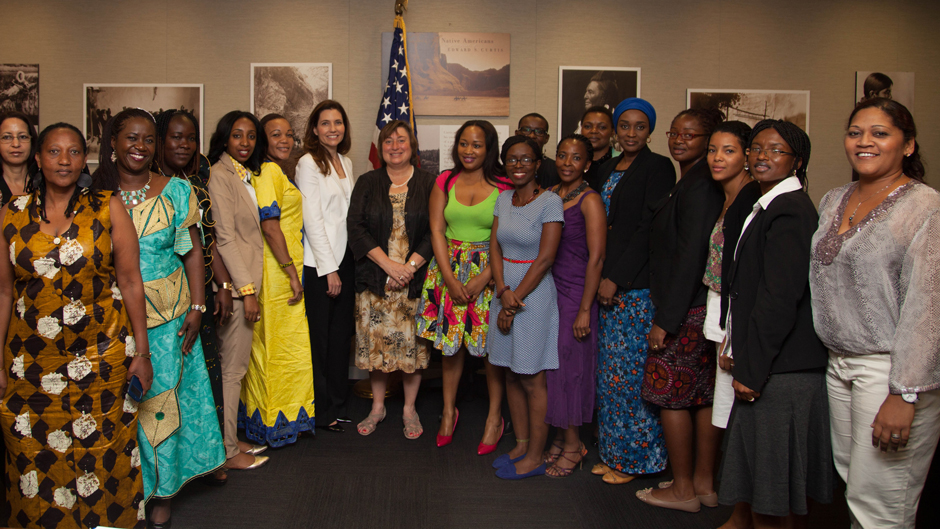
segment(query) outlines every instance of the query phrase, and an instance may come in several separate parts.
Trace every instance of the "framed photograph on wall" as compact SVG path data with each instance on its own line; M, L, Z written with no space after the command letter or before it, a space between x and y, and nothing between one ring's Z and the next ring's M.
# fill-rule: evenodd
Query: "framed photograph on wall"
M620 101L629 97L640 97L641 75L641 68L617 67L559 66L558 118L558 131L553 133L555 138L560 138L570 133L580 131L580 120L585 110L592 106L604 106L613 110Z
M421 168L429 171L435 175L454 167L452 156L452 151L456 136L456 132L463 124L447 124L425 125L418 124L416 135L418 139ZM510 136L509 125L494 125L498 136L500 146Z
M855 103L858 103L865 99L878 96L890 98L906 106L910 112L914 114L914 88L915 76L914 72L864 71L856 71Z
M808 133L810 122L810 92L806 90L740 90L718 89L687 89L687 108L716 108L722 112L726 120L735 120L744 122L751 126L764 119L781 119L795 124Z
M38 131L39 119L39 64L0 64L0 113L11 111L19 111L29 116L30 122Z
M250 111L260 119L271 113L276 113L286 117L294 131L295 142L294 157L299 158L302 154L302 147L308 119L313 109L321 102L332 97L332 63L251 63Z
M415 116L472 116L477 117L498 116L509 116L510 78L510 33L420 33L408 32L407 37L407 53L409 72L412 85L412 99ZM388 77L388 60L392 39L392 32L382 32L382 84Z
M204 105L204 85L200 84L93 84L87 83L83 85L84 98L83 130L89 149L88 164L97 164L100 150L100 143L105 124L112 117L126 108L138 108L146 110L155 115L165 110L176 109L190 111L200 122L201 151L206 153L208 146L208 139L205 134Z

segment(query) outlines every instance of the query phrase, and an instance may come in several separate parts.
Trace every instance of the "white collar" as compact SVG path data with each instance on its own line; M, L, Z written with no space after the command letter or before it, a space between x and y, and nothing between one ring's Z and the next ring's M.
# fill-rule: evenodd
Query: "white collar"
M766 210L774 199L782 194L802 189L802 185L799 179L795 176L790 176L780 182L769 191L760 197L754 207L755 211L759 207Z

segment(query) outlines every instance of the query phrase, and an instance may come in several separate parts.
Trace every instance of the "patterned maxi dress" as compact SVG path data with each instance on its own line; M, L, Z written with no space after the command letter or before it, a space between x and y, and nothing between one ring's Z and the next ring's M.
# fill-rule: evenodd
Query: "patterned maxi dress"
M213 471L226 461L217 415L200 340L195 341L189 354L182 355L182 338L178 335L192 302L188 283L181 257L193 249L189 228L199 222L199 210L196 196L188 182L178 178L171 178L160 194L146 200L129 211L140 241L141 270L146 298L148 334L154 375L153 384L140 404L138 441L144 477L144 491L147 499L172 497L190 480Z
M6 445L7 497L13 507L8 525L26 527L133 527L143 516L143 489L137 440L138 421L132 401L125 400L126 376L135 349L130 324L117 283L111 252L110 192L101 192L100 202L87 195L80 196L70 229L57 237L42 233L32 194L14 199L2 224L15 274L13 289L14 303L3 357L9 384L0 412Z
M250 365L242 387L239 423L250 440L276 447L296 442L298 434L303 431L312 431L314 427L314 389L310 339L304 302L287 305L287 300L293 295L288 276L265 241L262 287L259 298L261 320L254 327ZM260 175L251 175L251 181L256 193L261 221L278 218L291 259L299 277L303 275L303 222L301 193L274 162L263 163Z
M596 395L598 410L599 451L602 462L617 471L630 474L646 474L659 472L665 469L667 455L658 408L640 398L647 353L647 335L652 325L655 310L648 289L630 289L618 288L616 294L620 302L610 307L601 307L599 319L599 350ZM624 172L613 172L600 193L608 215L610 214L610 200L614 190L622 177Z

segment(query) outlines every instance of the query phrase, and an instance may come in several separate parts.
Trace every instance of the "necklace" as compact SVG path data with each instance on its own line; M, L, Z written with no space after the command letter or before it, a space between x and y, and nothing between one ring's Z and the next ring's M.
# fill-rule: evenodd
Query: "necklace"
M523 207L527 205L537 198L541 190L540 186L537 186L533 192L532 196L523 204L516 206L519 207ZM514 205L519 201L518 196L518 190L515 190L512 196L512 201Z
M412 178L414 174L414 169L412 166L412 170L410 175L404 182L400 184L396 184L392 183L390 187L405 187ZM389 177L391 181L391 176L389 176Z
M583 191L588 187L588 183L586 181L582 181L582 182L579 186L562 197L563 203L567 203L577 197ZM552 189L552 191L559 195L560 195L561 186L559 185L556 189Z
M119 187L119 191L122 201L126 206L133 207L146 200L147 191L150 189L150 184L152 180L153 172L150 172L147 183L140 189L133 191L125 191Z
M885 186L865 199L859 201L848 220L849 227L853 226L853 221L860 205L886 190L898 181L903 176L903 173L897 177L890 182Z

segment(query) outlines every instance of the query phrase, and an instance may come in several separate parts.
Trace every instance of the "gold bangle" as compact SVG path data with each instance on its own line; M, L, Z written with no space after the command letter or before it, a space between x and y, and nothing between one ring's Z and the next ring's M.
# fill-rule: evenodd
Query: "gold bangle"
M255 287L253 283L249 283L249 284L242 287L238 289L238 293L242 296L252 295L256 293Z
M147 354L143 354L138 352L133 356L137 357L149 359L151 358L152 354L148 352Z
M234 286L232 283L228 282L223 282L221 287L223 290L227 290L231 291L234 290Z
M278 265L283 269L285 269L293 265L294 264L292 260L286 263L280 264Z

